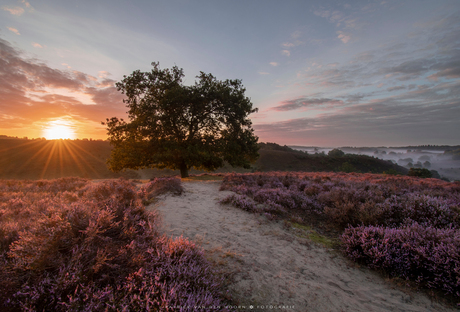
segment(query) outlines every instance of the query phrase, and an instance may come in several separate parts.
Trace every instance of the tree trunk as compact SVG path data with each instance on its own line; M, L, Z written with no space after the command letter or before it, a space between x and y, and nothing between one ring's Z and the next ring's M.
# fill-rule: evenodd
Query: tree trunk
M180 164L180 168L181 178L184 178L189 177L187 165L186 166L185 162L183 162Z

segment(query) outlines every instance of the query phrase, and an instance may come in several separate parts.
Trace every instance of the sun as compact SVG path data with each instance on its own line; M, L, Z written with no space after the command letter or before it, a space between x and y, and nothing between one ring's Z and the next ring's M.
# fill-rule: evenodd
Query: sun
M75 134L73 129L72 124L70 121L62 120L56 120L49 122L47 127L43 130L43 135L47 140L66 139L73 139L75 138Z

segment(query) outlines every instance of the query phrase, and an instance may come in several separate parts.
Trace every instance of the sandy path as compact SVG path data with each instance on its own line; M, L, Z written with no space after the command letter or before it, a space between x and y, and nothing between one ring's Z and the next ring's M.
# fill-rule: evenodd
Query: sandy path
M364 268L359 268L335 252L328 251L294 235L279 224L267 221L262 216L258 216L227 205L220 205L216 201L232 193L228 191L218 192L221 181L188 181L183 183L186 192L180 196L163 195L156 204L149 206L150 209L157 209L163 219L164 229L168 235L174 237L182 235L198 243L229 271L233 272L233 283L228 286L233 296L246 306L253 305L253 311L258 310L256 306L279 305L286 307L282 311L430 311L454 311L431 301L426 296L412 292L404 292L395 288L376 274Z

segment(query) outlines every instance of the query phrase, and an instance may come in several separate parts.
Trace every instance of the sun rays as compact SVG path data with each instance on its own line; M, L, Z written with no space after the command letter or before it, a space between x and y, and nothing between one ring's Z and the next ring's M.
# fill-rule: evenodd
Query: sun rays
M50 121L46 127L43 131L43 135L47 140L66 139L75 139L75 133L74 129L73 122L68 120L62 119L58 119L56 120Z
M76 176L102 178L107 177L108 170L101 170L101 168L106 168L105 159L108 155L108 147L104 147L104 142L89 141L57 140L27 140L17 139L15 144L10 143L4 146L0 146L0 152L3 156L0 159L0 171L9 176L13 175L18 178L28 177L34 179L49 179L70 176Z

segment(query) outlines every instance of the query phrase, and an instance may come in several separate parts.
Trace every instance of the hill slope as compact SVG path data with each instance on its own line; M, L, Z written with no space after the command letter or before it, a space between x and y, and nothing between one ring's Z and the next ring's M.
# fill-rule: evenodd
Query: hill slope
M106 162L110 155L111 149L109 142L105 141L73 140L31 140L11 138L7 139L0 139L0 179L50 179L73 176L97 179L112 178L123 176L129 178L142 178L146 179L157 176L168 175L177 175L179 171L148 169L136 171L130 170L119 173L113 173L107 169ZM383 160L367 156L347 154L341 157L332 157L322 154L312 155L283 146L272 143L260 143L259 158L253 166L252 171L354 171L380 173L391 169L402 174L407 174L407 169ZM215 172L247 172L251 171L227 165ZM190 170L193 175L201 171Z
M361 155L348 154L338 157L333 157L323 154L308 154L301 151L292 149L286 146L281 146L274 143L260 143L261 147L259 151L260 157L253 167L260 171L304 171L308 172L319 171L335 171L373 173L381 173L391 171L407 175L408 169L384 160L369 156Z

